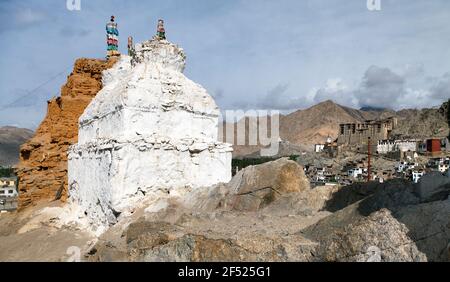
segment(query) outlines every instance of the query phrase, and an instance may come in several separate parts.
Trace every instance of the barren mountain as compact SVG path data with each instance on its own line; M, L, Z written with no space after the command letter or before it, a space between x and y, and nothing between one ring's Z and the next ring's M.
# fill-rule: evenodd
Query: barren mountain
M328 100L307 109L297 111L282 117L280 124L280 132L281 138L295 144L308 144L310 145L324 142L329 135L333 139L338 138L339 124L346 123L364 122L366 120L382 119L392 116L398 116L393 110L359 110L339 105L330 100Z
M28 129L20 128L9 126L0 127L0 166L10 166L14 165L18 162L19 158L19 154L20 146L33 136L33 131Z

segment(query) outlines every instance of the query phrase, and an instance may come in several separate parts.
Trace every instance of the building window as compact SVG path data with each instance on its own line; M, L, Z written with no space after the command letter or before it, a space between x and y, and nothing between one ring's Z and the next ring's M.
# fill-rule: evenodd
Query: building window
M5 191L4 190L0 190L0 194L5 194Z
M14 191L13 190L9 190L8 192L9 194L13 194Z

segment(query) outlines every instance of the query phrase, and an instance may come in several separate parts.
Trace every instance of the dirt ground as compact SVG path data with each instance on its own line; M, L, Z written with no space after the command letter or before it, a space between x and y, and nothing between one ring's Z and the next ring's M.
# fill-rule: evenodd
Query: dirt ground
M0 262L32 262L36 261L43 262L78 260L82 260L82 252L88 247L88 243L93 239L92 235L80 230L72 230L69 228L56 228L48 224L52 219L45 215L41 214L42 209L47 207L54 208L60 207L62 203L56 202L50 203L46 202L27 209L21 212L3 213L0 216Z

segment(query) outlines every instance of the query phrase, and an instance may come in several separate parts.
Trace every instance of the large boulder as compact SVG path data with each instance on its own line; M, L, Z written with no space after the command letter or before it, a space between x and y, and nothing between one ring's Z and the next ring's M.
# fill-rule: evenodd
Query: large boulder
M408 236L408 228L403 224L398 222L387 209L383 209L365 217L361 218L350 224L341 228L337 228L330 232L325 234L320 240L320 244L315 255L318 260L323 261L366 262L379 262L383 261L388 262L397 262L401 261L408 262L414 262L427 261L427 257L421 252L420 252L415 244Z
M166 261L171 262L175 261L182 262L212 262L225 261L229 262L238 261L254 261L258 259L256 255L237 245L234 240L226 239L214 239L199 235L187 234L179 238L164 245L155 248L151 248L144 250L141 256L138 260L145 261Z
M297 215L310 216L322 211L325 213L326 203L341 189L337 186L320 186L298 193L290 193L282 195L276 200L261 210L263 214L271 216L288 216Z
M300 192L310 190L310 185L308 180L304 173L303 169L299 164L286 158L282 158L275 161L254 166L250 166L238 172L233 178L228 185L230 192L234 195L229 199L232 209L243 211L254 211L265 207L285 194Z

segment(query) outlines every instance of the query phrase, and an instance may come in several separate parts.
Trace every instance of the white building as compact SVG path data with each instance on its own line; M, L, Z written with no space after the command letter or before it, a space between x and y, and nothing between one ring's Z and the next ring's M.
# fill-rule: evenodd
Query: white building
M5 187L0 187L0 197L17 197L18 195L17 190L15 186L3 186Z
M405 171L407 166L407 163L405 162L401 162L397 164L396 165L396 171L400 173Z
M448 170L450 166L450 162L449 158L433 158L428 161L428 167L433 168L431 169L436 170L442 172L442 173L447 171Z
M417 166L418 168L418 163L414 163L408 162L410 163L407 163L406 169L408 170L412 170L416 168Z
M408 162L401 162L397 163L395 167L396 167L396 171L400 173L403 172L410 170L413 170L418 167L418 163Z
M377 146L377 152L380 154L386 154L390 152L400 151L401 152L416 152L417 150L417 141L415 140L379 140Z
M322 152L324 149L325 145L323 144L315 144L315 152L318 153Z
M395 150L399 150L401 152L416 152L417 150L417 141L413 140L400 140L395 142Z
M444 163L440 163L438 166L438 171L442 173L446 172L449 168L449 163L447 162L442 162Z
M377 146L377 152L380 154L386 154L390 152L394 151L395 141L391 140L379 140Z
M7 177L9 178L0 178L0 187L7 186L16 186L16 183L17 179L12 177Z
M358 176L362 175L363 173L363 169L361 168L355 168L348 170L348 175L349 177L358 178Z
M413 171L412 174L412 179L414 183L418 183L418 182L420 179L424 174L424 172L423 171L417 172L419 171Z
M316 181L325 181L325 169L323 168L317 168L316 175Z

